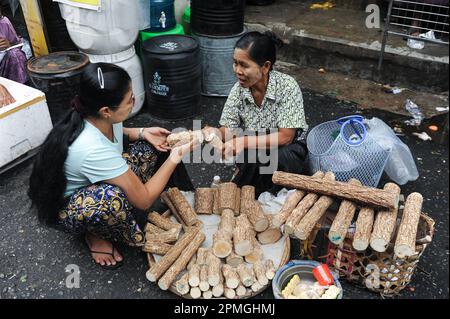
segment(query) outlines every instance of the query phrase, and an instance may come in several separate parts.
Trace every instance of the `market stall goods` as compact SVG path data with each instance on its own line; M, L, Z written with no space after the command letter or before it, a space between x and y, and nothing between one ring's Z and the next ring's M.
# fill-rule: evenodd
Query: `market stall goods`
M146 242L155 243L172 243L177 241L179 237L179 232L176 228L172 228L172 229L166 231L154 233L155 232L147 232L145 236L146 238Z
M226 258L226 263L234 268L235 268L240 264L244 262L244 258L242 256L238 255L232 251L232 253L228 256Z
M241 283L246 287L251 287L255 281L254 278L253 273L253 269L249 267L248 267L244 264L240 264L237 268L237 272L239 276L240 280L240 284Z
M186 199L182 194L179 189L175 187L176 188L170 188L167 192L167 194L178 214L187 226L193 225L197 220L197 215L194 210Z
M372 234L375 213L373 208L368 207L364 207L360 209L356 223L355 234L353 240L353 248L358 251L363 251L367 249L370 242L370 238Z
M247 216L253 227L256 232L262 232L266 230L269 226L269 221L266 215L265 215L261 205L259 202L254 200L249 203L248 202L244 205L246 205L245 211L243 211Z
M300 189L312 193L316 193L348 200L370 206L393 209L398 207L399 196L384 190L363 186L352 185L348 183L326 180L328 179L318 179L308 176L301 175L276 171L273 175L272 179L274 184L286 187Z
M165 255L173 246L173 245L165 243L159 242L155 242L147 241L144 246L143 249L144 252L159 255Z
M269 214L266 214L267 218L269 222L269 227L264 231L257 234L257 238L260 243L264 245L267 244L272 244L276 242L281 239L282 235L280 228L281 227L276 227L273 222L274 218L274 216Z
M313 230L316 225L324 215L329 207L333 204L334 199L330 196L322 195L317 201L314 205L308 212L300 221L298 225L296 226L295 231L295 236L302 240L306 240L309 236Z
M226 264L222 264L222 271L226 288L231 289L235 289L239 286L240 282L240 278L238 273L237 270Z
M176 229L177 235L179 235L182 229L182 225L181 224L172 222L169 218L166 218L162 216L157 212L152 212L148 214L147 220L151 223L158 227L167 231L172 229Z
M250 264L254 264L257 262L262 260L264 255L261 246L255 237L252 237L252 250L249 254L245 256L245 261Z
M208 215L213 213L214 195L214 189L210 188L197 188L195 192L195 212L198 214L204 214Z
M395 230L398 213L398 209L396 208L386 210L382 210L377 213L370 241L371 248L378 252L382 252L386 251L391 240ZM398 196L400 195L400 187L393 183L387 183L384 188L384 190L388 191Z
M236 199L237 185L234 183L229 182L231 183L224 183L220 184L219 191L219 211L221 214L226 210L231 210L234 214L235 212L237 207L236 203Z
M246 214L242 214L236 218L236 225L233 232L234 251L237 255L242 256L246 256L252 253L253 249L253 240L255 236L255 232L253 229L253 227L248 219Z
M267 285L269 282L269 280L266 275L266 268L263 262L261 261L256 261L258 262L254 263L253 267L256 278L257 281L263 286Z
M314 205L320 197L320 195L315 193L309 193L300 201L287 220L284 229L284 233L289 235L294 234L299 223L308 212ZM319 172L312 177L314 178L330 180L330 181L335 179L335 175L331 172L327 172L325 175Z
M423 203L423 196L418 193L412 193L407 197L403 211L402 219L397 233L397 237L395 243L394 251L396 256L400 258L411 257L416 253L416 239L419 221Z
M289 195L278 214L275 215L272 222L274 227L281 227L287 220L300 201L305 195L305 192L300 190L295 190L294 192Z
M329 233L329 240L333 243L338 245L338 244L342 243L345 238L349 228L351 224L356 211L357 205L353 201L343 200L331 226ZM361 182L355 179L350 179L348 183L355 185L361 185Z
M190 288L191 288L188 282L189 275L186 271L181 277L175 284L177 292L181 294L182 295L188 294L190 292Z
M195 140L198 140L201 144L203 141L203 134L201 130L197 130L199 131L185 131L177 133L170 134L167 138L167 142L171 148L172 147L173 147L182 145L187 144Z

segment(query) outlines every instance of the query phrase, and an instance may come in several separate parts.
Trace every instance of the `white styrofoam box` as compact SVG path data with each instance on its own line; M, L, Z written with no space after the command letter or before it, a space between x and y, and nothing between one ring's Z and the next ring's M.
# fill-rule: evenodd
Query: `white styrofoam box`
M91 63L98 63L102 62L107 63L112 63L116 65L121 67L127 71L130 76L132 80L133 92L135 96L135 104L131 113L130 118L137 114L142 108L144 104L145 98L145 92L143 70L142 65L140 60L136 54L134 46L125 51L116 54L108 55L92 55L88 54Z
M103 0L100 11L91 10L68 4L62 3L59 4L62 17L66 22L69 34L72 40L78 48L84 52L91 54L111 54L121 52L127 49L133 45L137 39L141 24L142 9L141 8L141 1L135 0Z
M15 98L16 102L10 105L0 108L0 168L12 162L23 155L39 147L44 141L52 128L52 124L45 96L43 92L10 80L0 77L0 82L10 93Z

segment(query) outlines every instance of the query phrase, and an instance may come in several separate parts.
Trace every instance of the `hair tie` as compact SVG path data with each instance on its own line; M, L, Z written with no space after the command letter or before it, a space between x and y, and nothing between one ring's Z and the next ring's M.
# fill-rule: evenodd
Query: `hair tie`
M105 87L104 78L102 70L99 66L98 69L98 78L99 84L101 89L104 89Z

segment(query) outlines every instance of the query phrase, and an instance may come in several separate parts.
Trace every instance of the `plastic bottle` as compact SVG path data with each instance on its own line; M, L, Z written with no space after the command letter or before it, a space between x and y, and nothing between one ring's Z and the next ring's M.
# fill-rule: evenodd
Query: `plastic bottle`
M221 184L221 180L220 176L214 176L211 186L211 188L219 188L220 184Z

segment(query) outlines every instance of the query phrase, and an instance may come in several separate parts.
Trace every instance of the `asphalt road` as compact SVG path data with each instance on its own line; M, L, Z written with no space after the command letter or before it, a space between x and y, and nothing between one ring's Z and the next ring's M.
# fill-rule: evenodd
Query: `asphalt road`
M39 224L26 193L31 169L31 161L27 161L0 176L0 299L9 298L74 298L78 299L95 298L176 298L169 292L163 292L144 278L147 267L145 255L138 250L126 247L120 247L125 259L123 267L116 271L106 271L93 264L83 241ZM436 231L433 243L428 247L420 261L419 268L409 289L404 290L398 298L449 298L449 256L448 243L449 239L448 176L448 142L444 145L434 142L424 142L411 135L411 130L403 126L406 134L402 138L410 147L420 172L420 178L402 187L402 193L407 194L418 190L425 198L424 209L436 222ZM368 116L376 115L391 125L404 123L405 117L375 110L360 110L353 104L338 101L331 97L305 91L304 95L306 115L311 126L346 115L358 113ZM231 177L232 167L220 164L189 164L188 169L195 186L209 185L214 175L221 175L224 179ZM200 119L205 123L217 125L224 101L220 98L203 98ZM192 121L184 121L176 123L157 121L144 111L126 123L129 126L163 126L171 129L177 127L192 128ZM78 265L81 272L80 288L68 289L65 283L67 275L65 268L69 265ZM381 298L376 294L353 286L344 282L344 298ZM297 258L299 249L298 244L293 240L292 259ZM270 289L256 298L274 298ZM436 118L437 123L442 127L442 118ZM382 183L388 180L384 176Z

